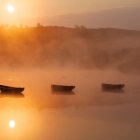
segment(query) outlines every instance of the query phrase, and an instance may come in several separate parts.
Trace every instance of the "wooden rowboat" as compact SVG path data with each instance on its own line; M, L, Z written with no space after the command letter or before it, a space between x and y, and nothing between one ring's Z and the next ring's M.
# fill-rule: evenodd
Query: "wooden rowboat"
M112 84L102 83L102 90L105 91L119 91L123 90L123 89L125 85L126 84Z
M72 91L75 87L76 86L64 85L60 85L52 84L51 87L52 91L57 92L72 92Z
M22 93L24 90L24 88L20 87L14 87L2 85L0 85L0 89L1 93Z

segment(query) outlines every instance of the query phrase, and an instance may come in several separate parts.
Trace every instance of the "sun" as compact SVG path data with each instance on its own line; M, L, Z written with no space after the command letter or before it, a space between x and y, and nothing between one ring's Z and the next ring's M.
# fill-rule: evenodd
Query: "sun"
M8 6L7 4L6 10L10 13L14 13L15 11L15 6L11 4L9 4Z
M14 120L10 120L9 122L9 126L10 128L14 128L15 126L15 121Z

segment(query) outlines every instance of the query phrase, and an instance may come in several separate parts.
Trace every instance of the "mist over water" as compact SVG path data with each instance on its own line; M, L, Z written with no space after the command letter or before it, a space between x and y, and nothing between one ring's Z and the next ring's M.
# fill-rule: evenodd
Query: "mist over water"
M44 139L51 139L56 140L61 139L65 140L69 136L68 140L73 139L81 139L83 140L88 139L90 140L94 138L96 140L100 139L103 140L105 136L106 138L111 139L115 136L116 140L118 138L123 140L124 138L129 140L134 136L136 140L139 139L139 120L140 114L139 110L140 90L139 86L140 78L139 76L127 74L123 74L117 71L113 71L85 70L59 70L53 69L49 70L45 69L45 70L18 71L2 73L0 74L1 78L1 83L4 84L14 86L25 86L25 91L23 92L25 96L24 98L17 98L8 96L0 98L0 108L2 114L0 118L2 124L0 130L3 132L0 136L0 138L7 139L29 139L33 140ZM76 95L57 95L51 94L51 83L77 85L74 91ZM125 83L124 93L120 93L104 92L101 89L101 82L118 83ZM6 125L7 121L12 118L16 120L17 126L11 131ZM99 134L102 133L102 136Z
M133 140L131 139L139 140L140 136L139 134L140 124L139 118L140 116L140 103L140 89L139 85L140 81L139 68L139 40L138 40L140 33L135 31L131 31L111 29L94 29L78 28L74 29L53 27L40 27L36 28L29 28L19 29L19 28L4 30L6 29L1 29L0 41L2 45L0 51L1 56L0 59L1 64L0 77L0 83L4 85L23 87L25 87L24 98L13 97L9 96L0 96L0 125L0 130L3 134L0 134L0 139L9 140L9 139L16 140L28 139L33 140L46 139L57 140L61 139L64 140L68 139L69 140L102 140L106 139L121 140ZM74 95L60 95L52 94L51 89L51 84L75 85ZM103 92L101 88L101 82L112 83L125 83L124 93ZM10 119L15 119L16 125L15 129L8 128L7 124Z
M138 76L133 75L123 74L117 71L111 71L89 70L57 70L51 69L53 70L45 70L25 71L11 72L1 73L1 83L7 85L23 87L25 87L25 92L24 90L25 98L21 99L18 100L23 100L24 103L25 101L25 106L42 109L49 108L56 108L75 107L79 107L99 105L103 106L106 105L127 104L128 103L135 102L139 101L139 87L138 83L140 79L140 77ZM77 87L74 90L75 95L58 95L52 94L51 88L51 84L74 85ZM104 93L101 88L101 84L104 82L109 83L119 84L117 83L123 83L125 84L124 93L113 93L107 92ZM32 104L28 103L28 101L32 101ZM138 97L136 98L131 98L133 97Z
M39 24L38 26L33 28L29 27L19 27L21 28L13 27L6 28L2 27L0 29L0 42L1 46L0 53L1 57L0 58L1 68L4 69L10 68L11 69L31 69L38 68L42 69L47 68L60 68L65 69L63 68L84 69L112 69L120 71L126 73L132 73L139 74L140 65L139 61L139 57L140 41L139 42L140 32L138 31L125 30L115 29L88 29L82 25L81 27L77 26L75 28L55 27L51 26L45 27Z

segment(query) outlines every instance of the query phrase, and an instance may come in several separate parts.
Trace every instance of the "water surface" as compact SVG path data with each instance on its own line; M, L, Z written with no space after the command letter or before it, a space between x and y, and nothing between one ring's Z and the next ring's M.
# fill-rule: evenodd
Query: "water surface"
M15 71L11 72L7 71L3 71L0 73L0 77L1 84L4 84L12 86L25 86L24 98L9 96L0 96L0 139L7 140L23 140L27 139L34 140L44 139L53 140L96 140L119 140L133 140L131 139L140 140L140 135L139 131L140 127L140 120L139 122L140 114L140 89L139 85L140 81L140 76L134 75L123 74L116 71L98 71L58 70L37 70L33 71ZM77 85L74 91L76 95L57 95L51 94L50 85L53 83L60 84L64 84ZM101 82L118 83L124 83L126 84L124 93L116 93L102 92L101 87ZM9 128L8 123L10 119L15 119L16 125L14 129Z

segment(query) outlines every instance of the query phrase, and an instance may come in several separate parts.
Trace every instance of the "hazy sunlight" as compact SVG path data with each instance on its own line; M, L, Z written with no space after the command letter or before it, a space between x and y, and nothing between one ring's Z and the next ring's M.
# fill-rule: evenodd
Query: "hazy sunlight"
M13 13L15 10L15 9L14 5L10 4L6 7L6 9L9 13Z
M9 122L9 126L10 128L14 128L15 126L15 121L14 120L10 120Z

